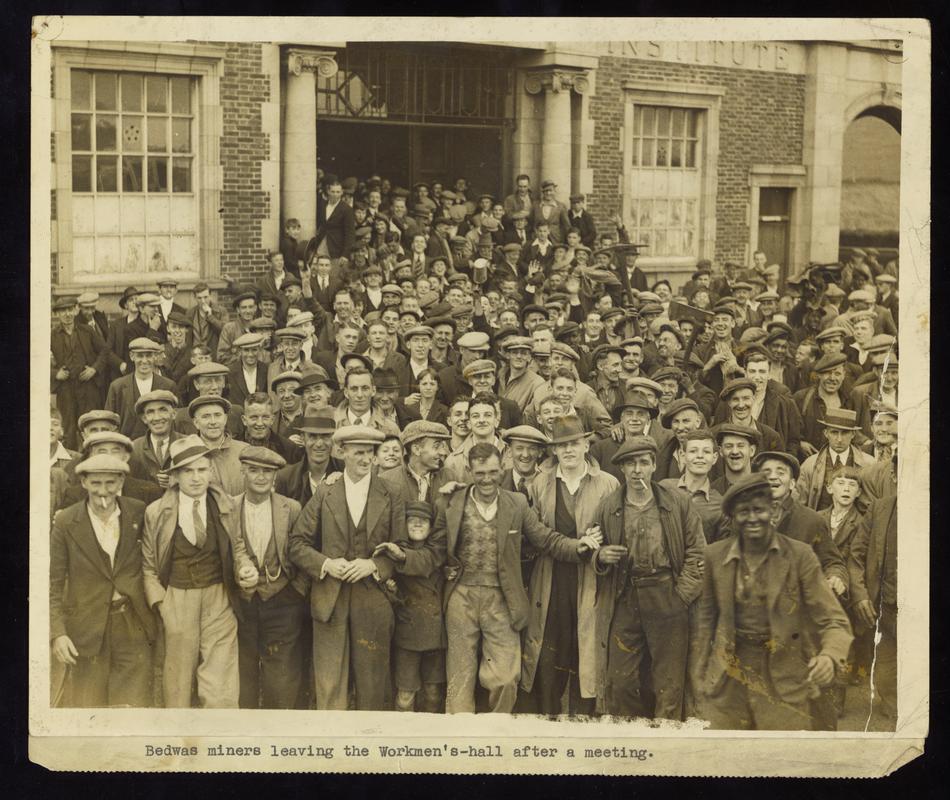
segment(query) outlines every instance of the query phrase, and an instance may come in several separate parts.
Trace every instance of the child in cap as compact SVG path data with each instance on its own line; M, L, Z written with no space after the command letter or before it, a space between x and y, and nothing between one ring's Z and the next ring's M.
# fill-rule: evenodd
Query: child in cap
M417 710L440 714L444 698L446 645L442 605L443 573L439 566L433 566L430 572L424 575L409 575L404 573L406 558L404 549L419 550L425 548L430 534L433 514L431 505L427 502L414 501L406 504L407 528L408 541L380 543L374 551L374 556L385 555L395 562L395 582L401 601L395 609L396 617L393 645L393 659L396 690L396 711L416 711L416 694L422 689L422 700Z

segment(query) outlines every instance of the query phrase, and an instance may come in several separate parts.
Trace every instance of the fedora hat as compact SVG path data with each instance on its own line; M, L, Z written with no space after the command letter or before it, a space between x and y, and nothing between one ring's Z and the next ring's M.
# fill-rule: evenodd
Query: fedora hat
M208 455L210 451L201 438L195 434L182 437L171 442L169 449L169 462L168 471L174 471Z
M847 430L854 431L861 430L861 425L858 424L856 411L842 408L838 409L827 409L823 417L817 421L824 427L842 430Z
M592 433L587 431L579 417L575 415L558 417L553 421L552 430L552 434L550 438L550 444L560 444L591 437Z

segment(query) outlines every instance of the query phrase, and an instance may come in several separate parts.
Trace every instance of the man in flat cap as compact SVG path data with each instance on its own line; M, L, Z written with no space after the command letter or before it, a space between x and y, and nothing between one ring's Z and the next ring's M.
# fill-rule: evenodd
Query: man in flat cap
M596 616L598 709L605 713L618 716L635 716L681 720L686 682L689 608L701 592L704 540L701 517L684 494L664 488L651 480L656 464L657 445L649 436L630 436L611 459L622 471L624 481L602 502L596 520L603 532L604 544L595 554L593 565L598 576ZM645 690L651 680L655 699L652 709ZM652 662L648 679L644 661L648 653Z
M194 397L209 396L225 397L228 392L227 383L229 367L209 360L200 362L190 370L187 375L193 387ZM188 411L187 403L182 402L175 415L173 423L174 430L182 434L195 434L196 430ZM234 438L240 437L243 424L241 418L243 411L241 404L231 403L227 416L227 432Z
M510 457L505 444L499 435L501 413L500 408L500 400L494 393L487 391L476 394L470 401L468 409L468 420L469 434L459 447L452 451L445 461L445 474L449 479L463 483L471 483L471 476L469 469L468 453L477 443L490 444L498 450L502 459L503 469L510 467Z
M526 711L544 714L577 713L592 714L595 708L596 688L596 660L595 601L597 578L590 563L569 564L542 553L533 563L528 590L530 612L523 639L522 673L520 687L525 694L521 703ZM529 504L537 512L542 523L571 538L578 538L598 523L601 504L619 485L615 478L602 470L589 455L590 435L577 416L565 416L554 420L550 442L551 458L542 464L536 478L529 483ZM568 693L567 707L561 707L565 689Z
M708 428L699 427L689 429L677 435L676 441L679 447L676 460L681 466L681 474L676 477L670 477L659 481L660 485L666 488L679 491L688 497L701 518L704 536L707 542L714 541L717 537L717 531L721 516L722 495L713 485L710 479L710 474L718 459L718 451L714 433ZM683 417L683 409L676 416Z
M434 366L430 356L434 334L432 326L416 324L409 328L403 335L403 339L409 358L401 357L401 362L389 367L394 370L401 385L401 393L404 398L418 394L418 378L420 374ZM402 355L395 352L393 355Z
M826 444L816 453L808 457L802 464L797 483L796 495L799 501L810 508L819 511L831 507L832 499L829 488L836 475L849 466L860 468L874 463L874 457L860 450L853 444L855 436L861 429L855 412L848 409L828 409L819 423L824 430Z
M672 401L659 416L662 427L671 431L674 435L662 445L658 445L657 464L653 480L661 481L670 478L678 478L682 473L682 456L686 433L706 426L705 417L694 400L684 397Z
M736 535L710 545L706 550L702 594L697 610L694 681L700 692L701 715L716 729L792 730L811 729L812 723L808 700L830 683L845 664L852 637L849 620L825 581L817 558L809 545L780 534L773 525L769 479L755 472L733 485L723 499L723 511L732 518ZM817 631L815 638L802 634L808 630Z
M372 557L378 543L405 539L405 505L398 492L372 472L374 452L385 437L379 430L361 425L347 425L336 430L333 443L341 449L344 462L343 478L330 485L320 483L293 527L290 538L290 559L311 579L310 602L313 630L313 669L317 710L347 710L352 685L356 710L388 710L391 706L390 646L394 627L393 610L380 585L393 575L393 562L384 556ZM426 549L407 554L407 569L412 575L411 564L418 556L430 569L436 565L433 555Z
M287 464L280 455L266 448L251 446L242 451L240 458L244 481L244 492L233 499L246 551L260 576L255 587L241 590L238 620L238 641L241 708L295 708L303 686L305 657L303 632L307 619L308 577L298 570L289 557L289 534L301 510L299 502L274 492L276 472Z
M152 644L157 628L144 591L141 542L145 504L121 494L129 465L122 459L103 454L88 457L75 468L86 497L56 514L50 538L49 608L51 652L58 661L68 667L61 706L87 708L126 706L141 707L150 705L152 666Z
M191 366L191 347L189 343L189 336L192 323L184 314L174 311L165 322L166 338L162 354L159 356L162 373L177 385L187 373Z
M133 448L132 440L120 433L116 431L88 434L83 443L81 458L86 459L96 456L107 455L129 464ZM121 496L137 500L147 505L162 496L163 490L157 483L133 477L126 472L121 490ZM85 487L80 482L69 485L61 498L59 507L66 507L85 499L87 495Z
M251 446L267 448L287 460L296 462L303 452L302 446L277 433L273 429L275 413L275 404L273 398L266 392L257 392L247 396L243 407L242 420L243 428L241 439Z
M620 346L601 345L592 352L591 357L592 374L587 384L593 388L597 398L606 409L614 409L623 398L624 388L621 378L623 367L622 359L625 351Z
M141 396L136 402L135 411L147 429L146 433L132 441L132 450L130 462L131 477L151 482L166 490L169 482L167 468L169 462L171 443L182 436L173 427L178 401L174 394L166 390L155 390Z
M586 197L582 194L577 194L570 197L571 206L568 215L568 220L571 227L578 230L582 244L590 248L594 248L597 237L597 228L593 217L586 209Z
M712 482L712 488L722 495L735 483L752 471L752 459L761 446L761 438L758 430L752 427L725 422L720 424L714 428L715 439L722 467L722 474Z
M355 242L355 219L352 208L346 203L342 202L343 188L339 180L332 180L325 185L326 198L318 197L317 230L314 242L318 254L328 256L340 267L346 266ZM403 214L405 211L405 204L403 200Z
M233 363L237 356L233 348L233 343L235 339L251 331L250 324L258 315L258 296L256 291L252 290L240 291L234 298L232 304L236 314L236 318L224 324L220 331L216 353L216 361L227 366Z
M499 396L515 403L523 414L533 401L537 391L546 384L544 379L529 369L533 344L529 337L513 336L506 341L504 348L506 363L500 371L498 384Z
M135 412L135 404L141 396L155 390L176 391L177 386L175 382L156 373L155 368L156 359L162 352L162 345L145 337L133 339L129 346L129 356L135 367L131 373L115 380L109 387L105 405L106 409L118 413L120 417L120 432L133 439L146 434L146 427Z
M239 589L249 589L258 585L258 572L247 554L233 500L213 479L213 472L209 449L199 436L185 436L172 443L170 464L171 485L162 498L146 508L142 555L146 597L151 608L159 613L163 622L165 651L162 680L166 708L190 708L195 681L200 708L237 708L239 703L239 662L236 613L240 613Z
M175 302L178 291L179 284L178 280L170 277L160 278L157 284L159 298L158 307L158 313L162 321L161 330L164 336L167 331L167 324L173 312L184 317L186 312L185 308Z
M824 431L818 420L823 418L829 409L852 409L850 398L844 387L846 358L842 353L823 357L812 367L818 379L815 385L802 389L795 393L794 399L799 408L802 420L801 451L806 457L817 453L824 443Z
M471 387L473 397L483 393L494 393L498 368L495 362L488 359L479 359L470 362L464 366L462 372L464 378ZM498 396L497 405L499 412L498 427L504 429L521 424L523 419L522 410L515 401L503 396Z
M647 427L654 428L652 421L656 419L659 413L657 405L649 399L645 393L638 391L624 391L621 400L612 408L612 417L615 424L615 430L619 430L619 439L612 435L597 441L591 448L592 457L598 462L601 468L622 482L625 476L619 464L612 459L626 441L645 434Z
M199 437L208 451L206 455L210 462L212 483L222 487L230 495L237 495L241 490L243 485L239 455L248 447L247 443L234 438L227 432L227 420L231 405L227 399L212 395L204 395L193 400L188 407L188 413Z
M161 300L160 296L150 291L146 291L136 294L135 301L138 312L138 318L129 323L127 327L127 342L142 337L152 339L160 344L164 344L164 323L159 308Z
M717 409L716 420L753 428L758 432L762 448L770 450L786 450L786 444L776 430L761 421L761 410L758 420L754 415L756 396L756 383L749 378L736 378L728 382L720 392L720 405Z
M408 423L402 431L400 438L405 454L404 464L380 472L380 477L388 482L405 502L422 501L434 505L439 496L439 491L447 480L443 468L448 455L451 432L444 425L423 420L416 420Z
M713 310L714 315L711 323L712 337L708 343L696 348L697 354L705 361L700 380L712 390L718 393L732 376L739 371L734 351L734 332L736 324L736 312L733 304L729 300L718 303Z
M195 285L192 291L195 305L185 313L191 324L191 347L200 346L209 348L212 354L217 352L218 340L222 329L227 320L227 313L212 300L210 288L206 283L202 282Z
M51 334L51 391L56 395L56 404L61 414L66 447L75 448L79 443L77 425L78 418L86 412L100 407L102 402L100 386L94 377L105 373L109 360L108 346L96 330L87 325L76 325L77 304L75 298L59 298L53 305L53 314L57 323Z
M296 372L303 376L313 371L316 367L313 363L306 361L301 351L301 347L306 335L303 330L293 327L287 327L276 331L277 346L280 353L267 367L267 379L269 383L279 374L287 372Z

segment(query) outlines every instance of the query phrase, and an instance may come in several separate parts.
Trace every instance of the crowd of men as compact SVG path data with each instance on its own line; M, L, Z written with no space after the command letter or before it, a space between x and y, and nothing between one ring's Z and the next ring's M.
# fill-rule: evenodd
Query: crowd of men
M550 180L535 194L526 175L510 197L472 196L465 181L401 189L382 179L322 179L316 236L305 243L293 218L255 285L230 284L230 315L204 283L193 287L190 307L179 306L174 278L123 292L117 317L103 315L94 292L54 300L52 346L50 633L56 706L134 706L536 713L709 720L715 728L835 730L851 695L867 701L869 729L893 730L896 720L897 269L858 249L845 264L812 265L786 277L759 252L751 265L699 263L683 288L647 280L619 218L598 227L578 194L564 206Z

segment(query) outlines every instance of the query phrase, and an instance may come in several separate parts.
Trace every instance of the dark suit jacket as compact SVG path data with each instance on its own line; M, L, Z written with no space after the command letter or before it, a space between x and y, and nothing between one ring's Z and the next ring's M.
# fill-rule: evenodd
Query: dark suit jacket
M147 428L135 412L135 404L140 396L138 385L134 378L134 371L117 379L110 384L107 394L105 408L120 415L119 431L133 440L147 432ZM153 372L152 385L152 390L168 390L173 393L177 393L177 385L174 381Z
M49 603L51 640L67 634L82 657L91 657L100 652L113 590L128 598L149 640L153 640L156 633L155 621L146 601L143 582L141 539L145 504L131 498L119 497L120 537L112 567L98 544L84 501L73 504L57 513L51 530Z
M61 327L57 325L52 331L50 346L54 361L50 368L54 387L57 383L55 376L61 366L70 370L71 375L67 383L76 381L79 373L85 366L92 366L101 375L107 366L109 353L108 347L96 329L86 325L74 325L75 346L70 357L67 348L67 340Z
M169 455L166 451L164 462L160 464L147 435L144 435L133 440L131 458L129 462L131 477L157 484L157 472L167 468L169 461ZM181 438L181 434L172 429L169 435L169 444L177 439Z
M328 277L328 284L326 290L320 288L318 277L314 274L311 278L312 297L325 311L331 314L333 313L333 302L336 292L345 287L345 283L332 275Z
M850 593L852 605L868 599L875 607L878 612L886 542L888 547L896 545L897 507L897 495L889 495L873 501L859 526L850 549L848 567L851 580ZM892 542L887 542L889 532Z
M328 252L331 258L349 257L355 241L355 219L352 208L346 203L341 200L334 209L330 218L326 220L326 202L321 199L318 205L316 239L318 244L325 240Z
M227 314L212 304L211 307L211 314L207 319L208 327L206 343L199 343L194 340L193 333L189 334L191 345L202 344L209 347L213 358L216 356L218 348L218 341L221 330L227 320ZM192 323L192 333L196 328L196 320L200 312L197 304L186 312L187 317Z
M577 563L581 560L577 550L577 540L562 535L543 524L534 510L529 507L527 499L520 493L499 489L495 522L497 536L498 576L514 630L522 630L528 623L529 603L522 576L521 555L524 537L539 551L547 553L556 560ZM449 565L465 568L457 558L456 553L465 505L470 491L466 488L452 494L448 502L439 506L434 527L427 542L432 541ZM462 575L461 570L458 579L446 584L445 601L446 606Z
M415 479L409 472L407 466L405 464L379 472L379 477L388 483L406 503L418 501L418 485ZM425 500L434 506L439 496L439 490L445 482L445 477L441 469L429 474L429 487Z
M593 248L597 234L596 225L592 216L586 209L581 212L580 218L575 218L572 211L568 210L568 220L570 228L576 228L580 231L582 243L587 246Z
M328 622L335 607L342 585L341 581L330 576L322 577L321 573L325 560L336 558L371 558L374 548L382 542L406 539L405 504L397 492L387 483L376 476L371 476L366 508L366 541L364 549L358 551L350 540L350 524L343 477L330 486L321 484L294 524L290 537L290 558L311 580L310 604L313 620ZM372 558L382 582L391 577L394 571L392 562L384 556ZM422 557L422 553L428 553L427 558L431 563L435 553L430 549L414 552L414 556Z
M275 491L280 494L293 499L300 503L302 507L306 506L312 495L308 472L308 463L305 457L295 463L291 463L277 471L275 482ZM341 471L341 467L335 460L331 458L326 471L326 475Z
M188 371L192 368L191 357L191 347L187 344L179 350L174 350L168 342L165 346L165 362L162 368L162 374L174 382L177 386L183 378L186 378Z
M765 393L762 410L758 419L760 430L763 436L762 450L779 450L798 455L802 424L801 415L790 394L781 390L780 385L770 381ZM718 401L713 424L717 425L728 420L730 414L728 404L724 401ZM778 437L778 447L765 445L776 444L769 431L773 431Z
M229 389L229 401L243 406L248 395L257 392L268 392L268 365L261 363L256 364L256 382L254 386L250 387L246 385L242 362L238 358L230 368L227 385Z
M817 631L820 642L820 652L831 657L839 667L843 667L853 637L847 616L825 580L817 558L807 544L780 535L776 538L778 550L770 553L765 565L767 572L768 608L772 645L768 661L771 681L780 698L791 703L803 703L808 695L808 662L814 654L810 631ZM694 683L703 695L713 695L720 691L728 676L734 674L735 650L735 585L738 560L729 556L735 540L730 537L706 547L702 596L697 608L696 634L691 649L691 661L694 666Z

